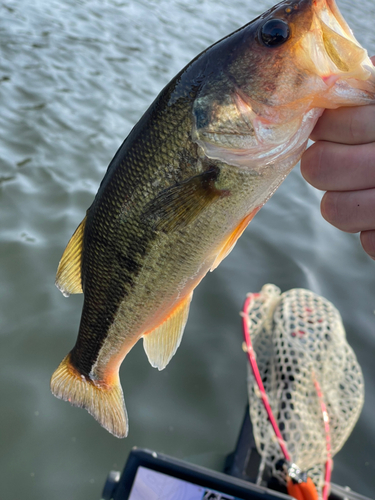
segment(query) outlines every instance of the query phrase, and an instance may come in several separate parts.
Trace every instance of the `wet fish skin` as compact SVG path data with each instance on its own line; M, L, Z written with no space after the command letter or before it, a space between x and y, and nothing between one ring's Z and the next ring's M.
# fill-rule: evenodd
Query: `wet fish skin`
M365 83L355 84L355 91L348 91L344 73L340 77L344 83L327 86L322 75L312 73L314 59L305 58L306 47L300 44L316 20L316 8L335 10L332 0L301 0L297 2L285 1L206 50L185 67L163 90L133 129L115 155L83 222L69 243L60 263L57 276L57 286L66 294L84 292L84 305L76 344L52 377L51 388L55 395L87 410L108 430L120 438L127 434L128 424L118 373L122 360L141 336L151 364L161 369L168 363L180 343L194 289L210 268L214 269L229 252L250 220L271 195L303 153L309 133L324 107L369 103L373 97ZM287 20L291 35L287 43L276 48L268 48L260 41L260 30L268 19ZM332 45L325 64L329 67L332 57L341 62L340 46ZM366 68L347 63L347 69L365 81Z

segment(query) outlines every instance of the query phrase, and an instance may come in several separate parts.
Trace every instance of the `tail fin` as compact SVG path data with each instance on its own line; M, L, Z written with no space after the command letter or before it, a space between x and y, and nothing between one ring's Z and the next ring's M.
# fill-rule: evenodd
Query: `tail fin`
M94 382L80 374L70 363L70 355L67 355L54 373L51 380L51 392L58 398L70 402L72 405L84 408L106 429L115 436L121 438L126 437L128 433L128 419L121 386L118 378L115 384L109 385L95 385Z

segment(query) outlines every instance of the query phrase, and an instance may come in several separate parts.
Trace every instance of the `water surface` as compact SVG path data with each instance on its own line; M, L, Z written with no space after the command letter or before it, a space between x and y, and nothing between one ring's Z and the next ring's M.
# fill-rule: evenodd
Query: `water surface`
M1 435L0 498L12 499L90 500L99 498L108 470L121 469L132 446L145 447L218 469L235 444L246 402L246 358L241 349L241 325L238 313L247 291L258 291L265 282L276 283L283 291L293 287L307 287L331 300L342 312L349 340L363 368L366 386L366 402L360 419L348 442L336 458L333 479L371 497L375 489L375 403L374 262L361 250L358 235L346 235L327 224L318 213L321 194L305 183L297 167L249 227L228 259L197 288L182 345L168 367L160 373L149 366L140 344L134 348L120 372L130 420L130 436L125 440L118 440L106 432L86 412L54 398L49 391L49 377L75 342L82 303L80 295L65 299L54 286L55 271L65 245L90 204L108 164L121 142L164 85L197 53L273 5L271 1L175 0L103 1L7 0L0 4L0 319ZM344 0L338 3L360 42L375 55L374 10L373 0L363 0L360 5Z

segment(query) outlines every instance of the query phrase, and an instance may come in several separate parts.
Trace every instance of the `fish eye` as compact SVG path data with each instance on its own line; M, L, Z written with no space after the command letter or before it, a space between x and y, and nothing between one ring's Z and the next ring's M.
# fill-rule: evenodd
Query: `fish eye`
M276 47L282 45L289 37L290 32L288 24L284 21L279 19L272 19L265 22L261 28L260 33L262 41L266 46L271 47Z

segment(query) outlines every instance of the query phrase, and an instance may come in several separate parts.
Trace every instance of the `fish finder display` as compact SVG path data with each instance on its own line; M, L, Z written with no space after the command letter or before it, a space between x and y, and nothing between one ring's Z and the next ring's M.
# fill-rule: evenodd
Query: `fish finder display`
M181 479L140 466L137 471L133 485L130 493L129 500L243 500L243 499L226 494L221 493Z

